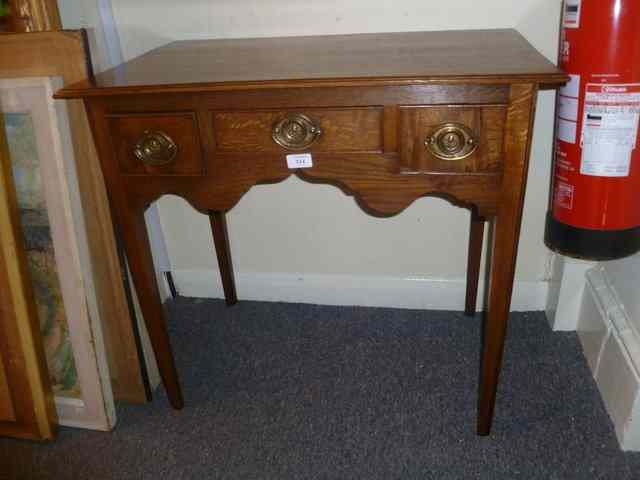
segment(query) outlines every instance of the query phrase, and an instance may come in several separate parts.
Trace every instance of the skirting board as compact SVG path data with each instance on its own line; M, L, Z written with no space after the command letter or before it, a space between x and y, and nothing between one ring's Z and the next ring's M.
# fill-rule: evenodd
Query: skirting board
M463 310L466 286L465 280L451 279L408 278L396 277L318 274L262 273L240 272L235 275L238 296L241 300L272 301L348 306L362 306L419 309L448 310ZM179 295L188 297L211 298L224 298L219 272L215 270L173 270L172 273ZM511 311L525 311L544 310L548 291L548 283L543 281L537 282L515 282ZM483 299L483 287L481 283L478 298Z

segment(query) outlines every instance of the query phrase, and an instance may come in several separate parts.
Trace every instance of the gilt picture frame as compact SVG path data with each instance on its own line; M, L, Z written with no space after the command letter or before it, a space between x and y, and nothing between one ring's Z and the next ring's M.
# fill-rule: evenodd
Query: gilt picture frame
M58 7L57 0L0 0L0 31L11 32L27 32L61 30L61 21Z

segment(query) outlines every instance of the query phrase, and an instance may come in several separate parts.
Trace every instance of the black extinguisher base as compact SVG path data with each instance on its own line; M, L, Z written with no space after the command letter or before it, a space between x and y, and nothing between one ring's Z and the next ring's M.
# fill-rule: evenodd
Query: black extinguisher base
M596 230L580 228L564 224L553 218L552 214L548 212L545 236L545 243L547 247L556 252L571 257L588 260L612 260L627 257L640 251L640 227L624 230Z

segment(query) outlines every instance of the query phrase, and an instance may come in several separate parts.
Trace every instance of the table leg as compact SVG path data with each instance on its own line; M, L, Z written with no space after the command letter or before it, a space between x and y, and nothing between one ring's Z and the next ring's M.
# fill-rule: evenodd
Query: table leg
M221 211L210 211L209 214L212 231L216 252L224 292L226 304L230 306L237 303L237 298L232 261L226 221L225 213Z
M485 224L485 219L472 212L471 215L468 253L467 270L466 299L465 306L465 315L470 316L474 316L476 312L477 299L481 261Z
M501 196L497 214L493 219L492 240L487 308L484 321L483 336L482 363L479 393L477 431L479 435L489 435L491 427L501 366L511 301L527 176L533 124L537 93L537 86L523 84L511 86L510 101L507 113L507 125L505 135L505 158Z
M144 215L143 211L135 212L124 209L116 212L129 266L144 319L157 362L159 371L171 405L176 409L181 409L184 404L182 394L174 361L157 282Z
M488 435L490 432L495 403L498 381L500 373L512 293L520 222L518 218L504 216L495 218L493 246L491 254L490 289L488 297L488 307L484 320L480 386L478 412L478 424L477 431L479 435Z

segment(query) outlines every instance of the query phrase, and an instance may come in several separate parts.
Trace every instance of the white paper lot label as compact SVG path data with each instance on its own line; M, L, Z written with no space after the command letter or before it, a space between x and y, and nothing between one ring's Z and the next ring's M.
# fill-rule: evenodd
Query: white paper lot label
M308 168L313 167L312 155L307 153L302 154L291 154L286 156L287 164L289 169Z
M572 28L576 29L580 27L581 8L582 0L566 0L564 4L563 21L563 26L566 28Z
M637 145L638 127L640 115L640 84L619 84L615 85L587 84L586 91L581 141L582 155L580 173L584 175L607 177L625 177L629 175L632 154Z

